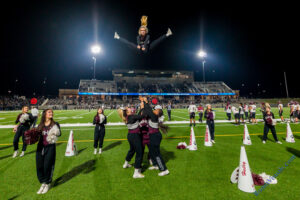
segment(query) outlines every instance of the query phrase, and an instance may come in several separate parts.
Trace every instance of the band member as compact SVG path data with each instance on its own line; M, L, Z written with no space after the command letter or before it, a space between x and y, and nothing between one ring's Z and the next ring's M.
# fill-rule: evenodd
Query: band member
M210 133L212 143L215 143L214 138L215 127L214 122L215 115L210 104L208 104L206 105L206 109L204 115L204 116L206 119L206 123L208 126Z
M168 120L171 121L171 112L172 106L170 101L167 106Z
M105 124L107 123L107 119L106 116L105 116L102 108L98 108L97 114L96 114L94 118L93 123L95 125L94 134L94 154L97 154L97 150L99 144L99 151L98 153L101 154L102 152L103 143L105 135Z
M168 37L172 35L172 32L169 27L167 33L163 35L157 39L152 42L150 41L150 37L149 32L147 26L148 25L147 22L148 17L146 16L142 16L141 21L141 25L138 31L137 42L137 44L135 44L119 36L119 35L116 31L114 37L114 38L124 43L130 47L136 50L141 53L146 53L153 49L160 43L166 39Z
M137 115L132 113L131 108L126 107L128 108L122 109L124 110L119 109L118 112L123 121L126 123L128 129L128 133L127 138L130 146L130 150L129 150L125 159L125 163L123 164L123 168L128 168L132 166L129 163L134 155L135 154L136 154L134 167L135 168L133 176L133 178L144 178L144 176L141 172L142 163L143 157L143 153L142 138L140 133L139 122L141 120L146 117L143 115ZM141 104L141 109L143 109L145 105Z
M52 180L54 169L56 157L56 145L57 137L61 136L60 125L54 121L53 116L53 109L47 109L42 112L42 117L37 129L41 132L41 136L37 146L36 157L36 162L37 176L39 181L42 185L36 194L43 194L47 192L50 188Z
M244 108L243 103L240 103L239 110L239 124L241 119L243 124L244 122Z
M227 104L225 108L226 114L229 121L231 120L231 111L232 113L231 108L231 106L228 101Z
M202 123L203 116L204 110L203 106L202 105L201 103L198 108L199 118L199 122Z
M190 126L192 126L192 121L193 123L194 127L196 125L195 120L195 113L197 112L197 108L196 105L194 105L191 101L191 105L189 105L188 110L190 117Z
M13 158L15 158L18 154L19 144L18 146L19 140L19 138L22 137L23 144L22 151L20 155L20 157L23 157L25 153L27 146L27 145L25 142L25 140L24 135L25 131L29 130L33 122L33 117L31 113L28 113L29 107L27 106L23 106L22 109L22 113L19 114L15 122L16 124L16 125L13 130L15 133L14 139L13 141L14 151Z
M145 97L144 100L145 108L144 111L146 115L147 115L149 127L149 137L150 139L149 148L151 159L151 160L155 160L155 164L156 162L160 171L161 172L157 175L160 176L164 176L169 174L170 173L165 164L160 152L160 146L162 138L162 136L160 131L161 129L163 133L167 133L168 129L168 127L164 125L163 125L161 117L163 117L163 113L162 108L160 105L155 106L154 110L152 112L152 109L148 103L147 99Z
M232 108L232 111L234 115L235 119L235 125L238 125L240 120L239 114L239 110L234 106L230 107Z
M283 111L283 105L280 101L278 103L278 107L279 115L281 119L281 122L284 122Z
M35 127L36 123L38 119L39 113L38 109L36 107L32 106L31 109L31 113L33 117L33 121L34 119L32 126L33 127Z
M248 120L249 115L248 117L249 109L249 108L247 104L245 102L244 106L245 118L245 120Z
M263 142L265 145L267 138L267 136L270 129L271 131L275 141L277 142L275 143L282 144L278 139L277 136L275 127L276 123L275 118L273 113L271 112L270 107L266 107L266 111L263 116L263 120L265 121L264 128Z

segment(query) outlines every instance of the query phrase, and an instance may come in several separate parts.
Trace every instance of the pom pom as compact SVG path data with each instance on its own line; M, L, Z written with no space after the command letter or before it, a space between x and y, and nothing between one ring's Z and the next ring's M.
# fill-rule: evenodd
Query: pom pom
M99 117L99 122L102 123L103 123L103 122L105 118L106 117L102 114L100 114Z
M48 135L47 135L46 139L49 144L53 144L56 143L57 139L57 138L60 134L60 131L57 125L54 125L49 131Z
M158 102L159 101L155 98L152 99L152 104L156 105Z
M187 148L187 144L185 142L181 142L177 145L177 149L186 149Z
M29 121L29 115L26 113L25 113L21 115L20 120L19 118L20 123L25 123L28 119Z
M41 134L42 133L35 128L34 128L32 129L31 129L25 132L24 135L25 143L29 145L35 144L38 141Z

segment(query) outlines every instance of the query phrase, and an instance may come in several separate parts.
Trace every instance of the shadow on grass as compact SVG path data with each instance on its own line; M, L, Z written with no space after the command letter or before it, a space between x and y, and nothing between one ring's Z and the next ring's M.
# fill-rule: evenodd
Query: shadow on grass
M13 200L19 197L21 195L16 195L10 198L7 199L9 200Z
M2 150L12 147L14 145L7 145L9 146L0 147L0 150Z
M159 149L161 150L161 154L163 159L164 159L164 160L166 164L169 160L173 160L177 157L175 157L175 153L172 151L168 151L163 148Z
M88 148L86 146L85 148L78 150L78 155L83 151Z
M295 133L294 138L299 139L300 139L300 135L296 135Z
M112 143L107 146L106 145L103 149L103 151L107 151L123 143L121 141L117 141L117 142Z
M287 149L287 151L293 154L299 158L300 156L300 150L295 149L290 147L285 148Z
M70 171L64 174L55 180L53 184L53 187L55 187L59 185L63 184L68 181L80 174L82 173L86 174L91 172L91 171L95 170L95 166L96 160L94 159L92 160L86 161L86 162L80 165L75 167Z
M267 141L270 141L275 143L275 140L271 139L269 137L267 137ZM261 139L261 141L263 140L263 135L259 135L257 137L259 137ZM271 137L273 137L271 136ZM271 134L272 135L272 134Z

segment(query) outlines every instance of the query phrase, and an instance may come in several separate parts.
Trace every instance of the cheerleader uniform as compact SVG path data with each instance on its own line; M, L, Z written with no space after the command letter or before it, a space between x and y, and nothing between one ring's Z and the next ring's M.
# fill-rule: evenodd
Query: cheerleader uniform
M204 109L202 106L200 106L198 107L199 117L199 122L203 123L202 122L202 121Z
M107 119L105 115L101 114L99 114L103 116L101 118L98 113L94 118L93 123L95 125L94 134L94 148L97 149L99 143L99 149L102 149L104 139L105 135L105 124L107 123ZM101 150L99 150L99 153L101 153Z
M23 144L22 151L26 151L27 145L25 142L24 133L28 130L29 130L34 120L32 114L30 113L24 113L19 114L15 122L16 124L20 122L20 125L19 125L15 134L13 142L14 150L15 151L17 151L19 148L18 144L19 142L19 138L22 137ZM25 120L21 119L23 118L22 115L24 115L27 114L28 116L29 117Z
M275 141L278 142L278 140L275 127L273 124L273 119L275 119L274 115L271 111L269 114L265 112L263 116L263 120L265 121L264 128L264 132L263 139L264 143L267 139L267 136L270 129L271 131Z
M214 132L215 128L214 121L214 115L213 111L208 112L206 109L204 116L206 119L206 123L208 126L210 132L211 140L214 140Z
M232 106L228 105L226 107L226 114L229 121L231 120L231 107Z
M246 121L248 118L248 114L249 110L248 105L244 105L245 117Z
M40 136L39 142L37 146L36 157L36 165L37 175L38 179L41 184L50 184L52 181L56 157L56 146L55 141L48 141L47 138L50 132L55 131L55 136L57 137L61 136L61 132L59 123L56 122L52 127L51 125L43 127L41 138Z
M279 117L283 116L283 104L279 104L278 107L279 113Z

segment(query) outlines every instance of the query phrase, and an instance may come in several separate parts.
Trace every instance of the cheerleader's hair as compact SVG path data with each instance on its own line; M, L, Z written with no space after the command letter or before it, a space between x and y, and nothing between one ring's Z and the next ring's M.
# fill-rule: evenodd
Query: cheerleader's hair
M120 117L122 120L123 121L126 123L126 118L127 116L126 109L118 109L118 113Z
M148 33L147 22L148 17L146 16L142 16L141 21L141 25L138 31L139 36L140 35L140 31L142 27L143 28L147 31L145 32Z
M170 128L167 125L163 124L164 114L163 116L163 112L160 108L159 110L158 117L159 117L159 121L158 126L162 133L167 134Z

